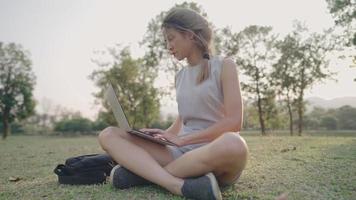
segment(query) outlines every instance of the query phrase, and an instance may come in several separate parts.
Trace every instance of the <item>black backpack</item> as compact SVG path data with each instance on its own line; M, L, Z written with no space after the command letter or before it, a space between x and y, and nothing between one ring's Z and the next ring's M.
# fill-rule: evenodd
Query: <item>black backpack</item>
M81 185L100 184L106 182L106 178L109 176L112 169L116 164L116 163L109 155L105 154L92 154L88 155L85 155L74 157L69 158L66 160L64 165L60 164L54 169L54 173L58 176L58 181L60 184Z

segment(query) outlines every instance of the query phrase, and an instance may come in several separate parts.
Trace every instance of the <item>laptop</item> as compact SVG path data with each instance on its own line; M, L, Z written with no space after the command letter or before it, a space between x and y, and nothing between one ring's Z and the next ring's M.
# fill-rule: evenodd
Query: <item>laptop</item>
M153 142L164 145L177 146L176 144L170 141L165 138L155 138L153 133L140 131L132 128L131 127L121 106L119 102L116 94L113 88L112 84L109 84L107 90L106 88L105 97L106 101L108 102L111 108L115 118L120 128L124 129L127 133L146 139L152 142Z

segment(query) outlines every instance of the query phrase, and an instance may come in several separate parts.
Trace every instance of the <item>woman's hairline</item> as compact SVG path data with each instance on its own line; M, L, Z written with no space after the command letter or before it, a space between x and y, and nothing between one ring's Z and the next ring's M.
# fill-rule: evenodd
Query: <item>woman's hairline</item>
M162 28L164 32L164 29L170 28L182 33L186 33L189 32L191 33L203 43L202 39L206 40L204 39L206 38L200 38L193 30L186 28L183 27L175 24L167 23L163 23ZM208 48L209 45L210 44L206 44Z

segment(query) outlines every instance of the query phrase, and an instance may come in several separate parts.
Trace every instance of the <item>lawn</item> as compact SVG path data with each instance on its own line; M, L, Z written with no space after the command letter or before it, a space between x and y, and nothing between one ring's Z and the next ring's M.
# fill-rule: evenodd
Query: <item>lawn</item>
M224 199L273 199L283 193L288 193L288 199L356 199L356 133L336 136L331 136L329 132L326 136L322 136L319 132L317 136L292 137L288 136L272 136L264 137L246 134L245 138L250 148L249 162L242 176L236 184L224 190L223 195ZM169 193L157 186L143 187L120 191L113 188L109 184L90 186L74 186L58 185L56 176L52 171L57 164L63 163L66 158L78 155L102 152L95 137L79 137L37 136L10 136L6 141L0 141L0 199L146 199L183 199Z

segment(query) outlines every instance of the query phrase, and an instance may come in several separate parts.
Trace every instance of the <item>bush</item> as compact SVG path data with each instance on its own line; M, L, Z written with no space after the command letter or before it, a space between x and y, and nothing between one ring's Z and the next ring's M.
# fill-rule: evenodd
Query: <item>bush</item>
M89 119L81 117L75 117L71 119L63 119L56 123L55 123L54 127L54 131L61 132L91 132L92 130L92 123Z
M327 116L325 118L324 116L321 120L321 124L320 125L325 128L329 130L335 130L337 129L337 125L338 123L336 118L335 117Z
M92 123L92 130L95 131L100 131L104 129L109 126L109 124L102 120L98 120L100 119L97 120Z
M344 106L340 108L339 108L336 115L337 118L339 123L339 128L345 130L356 130L356 108L354 108L350 106Z
M25 130L24 132L24 128L22 124L18 122L14 122L10 124L11 135L12 134L24 134ZM3 124L1 122L0 125L0 133L3 133L4 132L3 128Z

